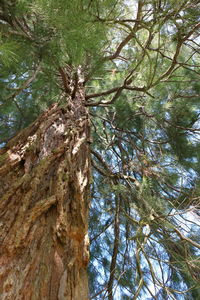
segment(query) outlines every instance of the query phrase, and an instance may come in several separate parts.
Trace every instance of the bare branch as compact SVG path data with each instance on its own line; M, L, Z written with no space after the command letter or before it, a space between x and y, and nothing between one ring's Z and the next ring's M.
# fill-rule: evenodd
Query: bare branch
M111 263L110 268L110 276L108 282L108 298L109 300L113 300L113 285L115 276L115 272L117 259L119 244L119 236L120 232L119 221L120 203L120 200L118 199L115 200L116 206L115 216L114 227L114 245L113 250Z
M15 90L16 92L8 96L6 99L15 98L17 96L32 83L35 79L38 73L40 72L41 68L41 64L39 63L37 67L32 76L25 81L22 85L21 87L15 88Z
M137 23L136 21L135 24L132 30L127 36L119 45L116 50L115 53L106 57L104 57L104 61L108 60L112 60L118 57L120 53L124 47L125 46L129 43L129 41L133 38L139 27L139 23L141 19L141 15L143 4L144 4L143 1L139 1L138 4L137 18L136 16Z

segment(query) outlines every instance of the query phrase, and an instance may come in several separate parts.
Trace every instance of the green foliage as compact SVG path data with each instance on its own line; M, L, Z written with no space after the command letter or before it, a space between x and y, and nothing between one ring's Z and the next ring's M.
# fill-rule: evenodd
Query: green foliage
M40 55L44 57L48 60L49 55L55 61L53 62L62 64L64 62L72 63L75 65L83 64L84 61L88 63L88 59L94 58L96 54L100 51L103 46L106 39L106 33L105 26L95 18L97 11L101 11L101 16L108 14L112 8L115 1L110 0L102 4L97 1L84 1L79 0L71 1L65 1L61 0L57 1L38 0L34 1L19 1L16 6L17 13L20 14L22 4L28 15L34 14L36 16L32 33L34 42L39 49ZM112 10L112 14L116 13Z
M117 102L116 100L115 106L116 116L115 120L116 124L117 127L122 128L126 127L126 129L131 130L136 130L134 131L139 132L142 130L143 126L143 124L141 116L136 113L137 111L137 104L136 104L131 101L130 102L127 98L129 97L122 96Z
M1 41L0 44L0 64L2 64L6 66L7 67L13 63L13 62L17 62L17 56L16 51L17 53L18 45L14 42L10 41L6 42Z

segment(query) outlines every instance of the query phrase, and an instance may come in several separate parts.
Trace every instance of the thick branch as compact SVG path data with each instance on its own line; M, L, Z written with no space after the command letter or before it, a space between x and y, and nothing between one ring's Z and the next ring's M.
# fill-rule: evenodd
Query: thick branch
M59 67L58 70L60 74L64 88L65 92L67 95L71 93L71 90L70 90L68 82L67 77L63 69L64 68Z
M87 103L86 106L93 106L106 105L114 103L119 97L124 89L132 91L136 91L145 92L147 93L147 91L146 87L138 87L127 85L126 86L126 81L125 84L119 87L114 88L104 92L100 93L90 94L86 96L86 100L87 99L98 97L105 95L108 95L112 93L116 92L116 93L110 101L105 101L101 100L97 102L95 102Z
M132 30L127 36L119 45L116 50L114 54L107 56L103 59L105 60L103 61L112 60L118 57L123 48L125 47L134 36L137 30L138 30L140 19L141 21L141 14L143 5L143 1L139 1L138 4L137 18L136 16L137 23L136 21L135 24Z

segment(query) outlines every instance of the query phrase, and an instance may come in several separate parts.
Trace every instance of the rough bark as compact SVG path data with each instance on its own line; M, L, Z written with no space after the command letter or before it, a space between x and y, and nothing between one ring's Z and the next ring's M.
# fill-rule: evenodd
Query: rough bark
M89 132L90 128L87 111L84 105L85 97L82 84L77 82L76 90L73 91L73 97L68 96L68 101L65 107L60 107L56 104L37 119L34 123L11 140L6 147L0 150L0 280L0 300L42 300L81 300L88 300L88 286L86 270L89 258L88 249L88 219L90 168Z

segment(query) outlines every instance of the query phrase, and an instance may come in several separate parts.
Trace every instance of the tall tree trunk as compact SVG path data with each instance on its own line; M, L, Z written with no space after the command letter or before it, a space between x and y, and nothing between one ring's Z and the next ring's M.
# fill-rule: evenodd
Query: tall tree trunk
M89 260L88 247L88 221L90 166L90 158L89 141L90 129L87 110L84 105L85 98L82 83L78 82L76 87L73 91L73 97L69 96L68 103L65 107L61 108L56 104L37 119L34 123L11 140L6 147L0 150L0 280L0 300L46 300L83 300L88 299L88 285L86 268Z

